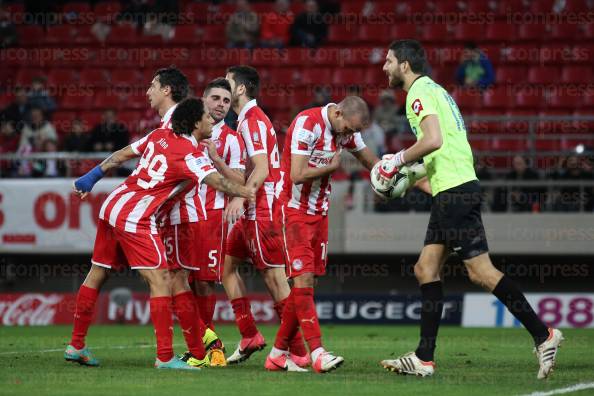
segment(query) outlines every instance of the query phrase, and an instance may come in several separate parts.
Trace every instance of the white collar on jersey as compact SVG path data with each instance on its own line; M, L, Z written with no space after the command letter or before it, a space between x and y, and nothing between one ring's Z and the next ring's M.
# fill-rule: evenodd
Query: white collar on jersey
M329 106L335 105L335 103L328 103L327 105L323 107L321 111L322 117L328 130L331 131L332 131L332 126L329 120L328 115L328 110Z
M170 121L172 114L177 106L177 104L175 104L170 108L169 108L162 118L161 120L162 124L163 125L167 124Z
M192 143L194 147L197 147L199 143L198 142L194 136L195 135L189 135L191 136L185 135L177 135L175 136L180 136L188 140Z
M218 139L221 134L223 126L224 126L224 119L223 119L213 126L212 130L212 134L211 139Z
M246 103L246 104L240 112L240 113L238 116L238 121L237 119L238 124L242 122L245 117L245 114L251 109L256 106L257 106L257 102L256 99L253 99Z

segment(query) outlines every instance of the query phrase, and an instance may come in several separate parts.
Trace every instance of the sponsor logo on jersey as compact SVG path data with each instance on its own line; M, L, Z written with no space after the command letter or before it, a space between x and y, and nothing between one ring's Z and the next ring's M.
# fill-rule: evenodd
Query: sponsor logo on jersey
M420 99L415 99L412 104L412 109L415 114L415 115L419 116L420 113L423 109L422 103L421 103Z

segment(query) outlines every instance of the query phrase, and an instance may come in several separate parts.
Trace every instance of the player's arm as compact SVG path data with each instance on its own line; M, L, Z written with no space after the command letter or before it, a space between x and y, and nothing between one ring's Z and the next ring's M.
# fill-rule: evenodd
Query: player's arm
M296 184L300 184L324 177L333 173L340 167L340 151L338 151L332 158L329 164L320 168L314 167L310 167L308 166L310 155L291 154L291 174L290 174L292 182Z
M251 159L254 168L244 185L257 191L267 178L269 173L268 166L268 158L267 154L257 154L251 157ZM225 210L224 216L227 220L231 224L238 220L244 213L244 199L237 197L230 201Z
M432 196L432 192L431 188L430 183L427 176L426 176L414 182L414 187L415 187L426 193Z
M352 152L351 153L366 169L371 170L376 163L380 161L380 160L368 147L364 147L364 148L358 151Z
M247 199L252 202L255 200L255 195L256 189L254 188L241 185L225 178L220 174L216 172L208 174L203 180L202 182L215 189L223 192L228 195L237 197L241 197Z
M120 166L127 161L139 156L140 154L133 150L134 149L129 145L113 153L100 164L79 178L74 183L74 191L81 199L85 199L88 194L96 183L98 181L109 171Z
M219 156L214 143L210 140L206 140L201 142L207 146L208 152L210 158L218 172L224 177L238 184L245 185L245 175L243 170L239 169L235 169L226 164L225 160Z
M402 152L402 163L409 163L417 161L421 159L425 156L441 148L443 143L443 139L438 117L436 114L429 114L422 119L420 125L423 135L417 142L407 149Z

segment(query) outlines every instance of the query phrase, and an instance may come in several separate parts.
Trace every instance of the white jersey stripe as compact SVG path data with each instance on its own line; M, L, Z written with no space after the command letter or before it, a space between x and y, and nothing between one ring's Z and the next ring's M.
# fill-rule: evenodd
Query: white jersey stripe
M308 199L308 204L307 213L312 215L316 213L316 205L321 189L321 185L322 179L316 179L312 181L310 193Z
M137 226L138 222L155 197L150 195L146 195L140 200L138 202L134 208L130 213L127 218L125 225L125 231L135 233Z
M109 217L109 224L113 226L114 227L116 226L116 222L120 212L125 204L135 195L135 192L129 192L119 197L121 198L117 201L112 210Z
M187 212L188 218L190 222L194 222L198 221L198 214L196 209L194 205L193 204L193 198L196 194L197 192L197 188L195 187L190 190L191 191L186 194L184 198L186 205L185 205Z
M114 197L127 188L127 187L124 183L110 193L103 203L99 213L99 218L103 220L105 220L105 213L107 208Z

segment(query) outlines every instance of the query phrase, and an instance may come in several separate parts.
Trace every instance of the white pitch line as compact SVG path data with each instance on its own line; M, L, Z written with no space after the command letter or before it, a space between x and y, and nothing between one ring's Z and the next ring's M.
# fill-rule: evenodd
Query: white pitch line
M556 389L550 391L542 392L536 392L522 396L549 396L553 395L570 393L582 390L594 388L594 381L589 383L581 383L573 385L568 387Z
M157 346L153 345L132 345L130 346L115 346L99 347L95 347L91 348L93 351L98 350L114 350L131 349L135 349L154 348ZM3 355L28 354L44 353L63 352L66 348L61 348L59 349L49 349L33 351L18 351L0 352L0 356ZM173 344L174 347L180 346L185 344Z

